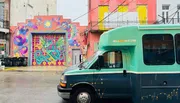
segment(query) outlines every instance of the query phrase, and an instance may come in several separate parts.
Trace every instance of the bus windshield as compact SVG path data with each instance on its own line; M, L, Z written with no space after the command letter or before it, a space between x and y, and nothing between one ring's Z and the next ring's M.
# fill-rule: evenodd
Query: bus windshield
M98 52L94 53L94 55L84 61L85 62L79 63L81 64L77 67L84 68L86 68L87 67L89 63L91 63L94 58L97 57L99 56L97 55L100 55L102 51L96 51Z

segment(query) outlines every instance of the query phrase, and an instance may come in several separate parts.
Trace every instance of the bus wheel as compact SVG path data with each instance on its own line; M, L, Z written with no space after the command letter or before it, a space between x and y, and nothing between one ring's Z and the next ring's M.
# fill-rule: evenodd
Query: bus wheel
M73 94L71 100L72 98L71 102L72 100L72 103L94 103L95 97L93 92L86 88L79 88L81 89L77 89L75 93Z

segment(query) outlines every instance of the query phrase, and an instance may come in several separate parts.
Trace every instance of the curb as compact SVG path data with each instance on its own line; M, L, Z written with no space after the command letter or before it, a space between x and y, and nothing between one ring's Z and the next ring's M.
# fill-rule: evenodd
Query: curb
M28 66L30 67L5 67L1 69L0 67L0 72L4 72L2 71L7 72L62 72L67 69L67 66L59 67L51 67L53 68L49 67L44 67L46 68L42 67L40 67L36 66L38 67L34 67Z
M6 70L6 68L2 71L15 71L17 69L13 68L7 68Z
M19 69L11 68L7 68L9 69L5 69L1 71L8 72L63 72L64 70L65 69L59 70L55 69L57 70L50 70L36 69L37 70L33 69L34 70L30 69L26 69L28 70L23 69Z

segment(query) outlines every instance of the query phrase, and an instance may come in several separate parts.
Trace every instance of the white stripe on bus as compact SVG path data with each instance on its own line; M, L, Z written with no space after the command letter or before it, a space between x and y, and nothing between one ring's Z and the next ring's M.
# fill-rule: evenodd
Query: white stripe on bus
M79 73L65 74L68 75L85 75L98 74L121 74L124 72L122 71L117 71L115 72L91 72L83 73ZM131 71L127 71L127 73L136 74L180 74L180 71L164 72L137 72Z

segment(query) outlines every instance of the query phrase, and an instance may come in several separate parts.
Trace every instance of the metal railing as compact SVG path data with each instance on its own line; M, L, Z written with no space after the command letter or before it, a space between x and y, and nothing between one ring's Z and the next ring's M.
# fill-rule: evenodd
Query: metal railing
M167 18L169 19L165 19L158 21L127 21L129 20L125 21L104 21L99 23L98 21L93 21L89 23L90 25L90 30L99 31L107 30L122 26L135 25L141 25L156 24L180 24L180 17L179 19L177 18Z
M180 24L180 18L166 18L162 19L159 23L160 24Z
M156 22L154 21L108 21L100 22L100 23L97 21L94 21L90 22L90 27L88 27L92 30L107 30L122 26L135 25L144 25L153 24Z

